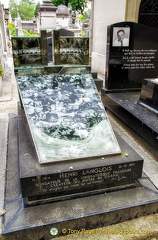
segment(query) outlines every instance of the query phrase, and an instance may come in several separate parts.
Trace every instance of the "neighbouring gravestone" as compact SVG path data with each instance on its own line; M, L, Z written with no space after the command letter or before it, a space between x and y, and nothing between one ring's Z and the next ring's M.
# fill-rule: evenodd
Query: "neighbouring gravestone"
M157 149L158 141L157 134L158 136L157 117L158 108L157 105L158 102L157 97L157 81L156 83L158 64L158 29L153 28L130 22L120 22L112 25L108 27L107 57L105 89L102 89L102 100L105 106L130 127L133 129Z
M69 36L74 37L74 32L70 31L66 29L59 29L58 31L60 36L62 36L60 37L64 36L71 37Z
M45 30L41 30L41 36L37 37L12 37L11 42L12 40L13 57L14 63L14 67L28 66L31 65L29 66L35 65L33 66L47 65L47 61L46 40L46 32Z
M54 52L53 61L55 65L60 64L67 64L88 65L89 63L89 38L77 37L66 37L61 36L59 31L58 30L54 30L53 32L54 48L53 46Z
M143 79L146 78L157 78L158 60L157 62L158 54L158 29L147 27L146 26L131 22L121 22L109 26L107 33L107 50L106 73L105 86L107 90L134 89L141 88Z
M144 107L148 110L157 115L158 115L158 79L144 79L142 85L140 96L138 103Z

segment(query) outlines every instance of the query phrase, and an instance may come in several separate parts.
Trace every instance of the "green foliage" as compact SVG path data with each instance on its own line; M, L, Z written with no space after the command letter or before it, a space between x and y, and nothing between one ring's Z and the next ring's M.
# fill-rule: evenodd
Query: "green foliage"
M94 113L92 116L86 117L86 123L88 128L91 128L95 125L103 120L103 116L102 118L98 113Z
M8 27L10 31L11 36L15 36L13 37L17 36L17 33L16 28L14 24L10 22L8 22Z
M58 6L62 4L68 6L70 4L71 4L72 10L82 14L83 13L87 3L91 1L92 0L52 0L52 3L56 6Z
M89 13L88 12L84 12L83 14L77 17L80 21L84 21L89 17Z
M28 20L32 18L33 16L34 18L35 7L24 2L21 2L20 6L19 4L19 13L22 20Z
M3 76L4 75L4 71L1 63L0 66L0 76Z
M85 37L85 33L82 29L82 31L80 31L80 36Z
M28 20L35 16L35 9L36 5L35 5L34 1L28 0L20 0L18 5L18 3L17 0L12 0L11 2L10 0L9 9L10 7L11 17L13 18L17 18L18 16L18 11L20 15L20 16L22 20Z
M38 2L35 7L34 14L36 18L37 16L37 12L40 5L40 2Z
M28 31L23 29L22 28L22 32L23 32L25 36L29 36L31 37L34 36L32 37L39 36L39 35L34 33L33 30Z
M67 139L71 140L75 138L79 138L79 137L75 135L75 129L71 129L73 128L67 126L59 125L60 126L49 127L45 127L44 129L44 133L50 136L54 136L52 137L62 139L68 140Z
M86 19L87 18L83 15L82 15L77 18L81 21L85 21Z

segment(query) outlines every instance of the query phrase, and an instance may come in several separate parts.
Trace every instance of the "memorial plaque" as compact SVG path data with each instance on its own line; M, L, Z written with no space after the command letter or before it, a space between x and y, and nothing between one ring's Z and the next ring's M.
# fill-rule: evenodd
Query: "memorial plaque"
M37 64L35 65L40 65L42 60L41 56L40 41L40 37L33 38L27 37L20 38L18 37L13 37L12 39L13 53L14 65L15 67L19 67L22 65L32 65Z
M158 115L158 79L144 79L142 85L140 96L138 103L144 107L148 110L152 112L157 115Z
M131 184L132 183L141 176L142 169L141 162L126 163L110 165L106 165L102 167L91 168L89 169L84 169L77 171L72 171L45 175L28 178L21 178L21 184L23 192L22 193L24 197L38 196L41 195L52 194L52 197L57 197L65 195L81 193L88 192L100 189L105 189L127 184Z
M84 65L89 64L89 38L85 38L69 37L60 37L60 60L61 64L77 64Z
M37 75L17 76L16 78L19 88L21 98L26 114L40 163L57 162L66 160L79 159L97 156L103 156L120 153L121 151L103 106L91 74L72 74L47 75Z
M34 65L37 66L42 65L46 65L47 63L46 41L46 31L42 30L41 33L41 37L12 37L11 39L12 43L13 53L14 67L18 67L30 65L30 66Z
M60 36L59 32L57 31L53 31L54 41L54 64L71 64L84 65L88 65L89 63L89 38L77 37L66 37Z
M127 89L137 89L141 88L143 79L146 78L157 78L158 60L157 62L158 54L158 29L147 27L146 26L131 22L120 22L112 25L108 27L107 48L106 74L106 78L105 85L106 89L110 90Z

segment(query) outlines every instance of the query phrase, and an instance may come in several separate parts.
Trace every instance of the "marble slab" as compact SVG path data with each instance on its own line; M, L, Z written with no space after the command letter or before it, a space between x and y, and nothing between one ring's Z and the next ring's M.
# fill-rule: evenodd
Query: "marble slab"
M120 148L100 98L91 74L60 74L58 75L43 75L21 76L16 77L22 101L28 121L31 132L40 163L56 162L65 160L80 159L88 157L103 156L121 153Z

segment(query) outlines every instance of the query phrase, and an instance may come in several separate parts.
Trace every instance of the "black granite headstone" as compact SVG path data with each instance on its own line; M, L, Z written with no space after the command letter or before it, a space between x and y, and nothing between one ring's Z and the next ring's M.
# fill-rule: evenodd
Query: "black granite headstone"
M142 82L144 78L157 78L158 60L157 62L158 54L158 29L147 27L146 26L131 22L121 22L112 25L108 27L107 39L107 50L106 73L106 78L105 85L106 89L110 90L127 89L137 89L141 88Z
M157 115L158 115L158 79L144 79L142 85L140 96L138 103L144 107L148 110L152 112Z
M68 36L71 37L69 36L74 37L74 32L70 31L66 29L59 29L58 32L59 30L59 35L62 36Z

